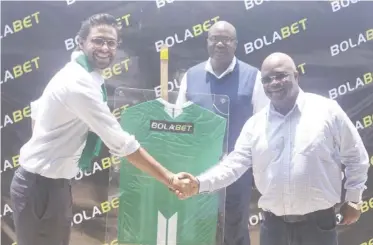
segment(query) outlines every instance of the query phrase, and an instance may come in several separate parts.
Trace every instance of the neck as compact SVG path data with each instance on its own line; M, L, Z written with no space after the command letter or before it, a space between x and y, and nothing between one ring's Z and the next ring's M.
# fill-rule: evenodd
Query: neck
M228 68L231 63L233 59L227 60L221 61L223 60L216 61L218 60L211 59L211 66L214 72L219 75L223 73Z

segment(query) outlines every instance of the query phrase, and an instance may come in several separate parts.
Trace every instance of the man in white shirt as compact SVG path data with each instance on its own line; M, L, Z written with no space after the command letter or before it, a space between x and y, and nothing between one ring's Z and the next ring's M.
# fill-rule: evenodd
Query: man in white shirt
M340 211L342 218L341 224L353 224L359 219L363 192L366 188L369 164L368 154L357 130L349 118L336 101L314 94L302 92L298 84L298 74L294 62L288 55L281 53L273 53L263 61L261 72L264 91L272 103L247 121L241 132L234 149L221 163L196 178L186 173L180 173L180 177L192 180L189 191L184 193L176 192L182 199L198 193L209 193L232 184L249 169L253 170L254 181L261 195L258 204L264 215L261 226L260 245L337 245L336 217L334 207L341 201L342 165L345 165L345 181L346 196Z
M225 117L228 113L229 124L227 132L227 147L228 153L233 150L234 145L245 122L254 114L266 105L269 101L265 94L260 80L261 76L260 71L256 68L236 58L235 54L237 46L237 38L235 26L225 21L218 21L210 29L208 33L207 44L209 59L194 66L188 69L181 82L180 87L177 104L181 104L186 101L191 101L207 109L212 110ZM248 226L249 222L249 205L252 189L252 175L251 171L247 171L240 179L226 189L225 204L224 239L224 245L250 245L250 239ZM225 103L220 108L218 103L211 104L211 100L206 98L208 94L226 95L229 99L229 111Z
M78 34L79 38L79 51L74 52L71 59L50 81L38 101L32 105L37 105L37 110L33 112L34 122L32 138L20 149L19 167L15 172L11 185L11 198L13 209L15 228L18 245L69 245L72 216L72 199L70 181L80 170L90 170L93 157L98 156L102 141L114 155L127 158L133 165L151 175L171 189L183 188L182 182L173 176L176 176L163 167L142 148L133 136L122 130L120 125L112 114L106 103L107 97L104 80L100 72L112 63L118 46L120 29L115 18L107 14L97 14L84 21Z

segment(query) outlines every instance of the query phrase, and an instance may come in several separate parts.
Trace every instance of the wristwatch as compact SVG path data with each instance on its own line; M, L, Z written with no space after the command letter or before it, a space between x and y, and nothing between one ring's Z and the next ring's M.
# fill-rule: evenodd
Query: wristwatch
M349 201L348 200L347 204L357 210L361 210L362 206L362 202L361 201L357 203Z

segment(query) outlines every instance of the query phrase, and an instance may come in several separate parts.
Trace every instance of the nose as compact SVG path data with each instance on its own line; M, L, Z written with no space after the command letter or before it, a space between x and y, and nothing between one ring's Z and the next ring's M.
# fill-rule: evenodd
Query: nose
M269 84L271 87L275 87L281 85L282 83L282 81L275 78L271 78L271 82L270 80Z
M106 52L110 49L109 48L106 42L102 45L101 50Z
M220 48L224 48L225 46L222 41L219 41L216 45L216 47Z

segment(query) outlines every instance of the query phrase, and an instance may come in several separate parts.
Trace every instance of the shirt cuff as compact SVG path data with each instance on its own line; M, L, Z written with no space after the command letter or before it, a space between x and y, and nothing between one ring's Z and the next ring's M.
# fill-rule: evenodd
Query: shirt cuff
M133 139L126 147L125 154L125 156L129 155L133 153L139 149L140 148L140 144L139 143L137 140Z
M210 183L209 179L205 178L207 177L202 176L198 176L197 179L199 182L199 189L198 193L206 193L210 192Z
M347 201L353 202L357 203L362 201L362 195L364 190L351 189L347 189L345 199Z
M129 136L128 138L127 136L127 141L125 145L119 149L110 149L109 152L114 155L118 157L125 157L133 153L139 149L140 148L140 144L139 143L135 138L134 136Z

